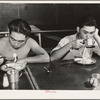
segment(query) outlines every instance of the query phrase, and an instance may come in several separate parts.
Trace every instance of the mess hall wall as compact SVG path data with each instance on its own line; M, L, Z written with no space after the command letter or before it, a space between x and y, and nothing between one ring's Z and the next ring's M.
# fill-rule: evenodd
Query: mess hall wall
M63 4L56 4L58 3L52 4L36 4L30 3L32 4L26 3L21 4L13 3L0 3L0 31L5 31L7 30L7 26L8 22L14 19L19 18L25 19L31 25L35 25L41 29L41 30L52 29L76 29L76 28L78 21L82 16L87 15L92 15L97 21L99 29L100 27L100 4L67 4L69 3ZM49 33L49 35L53 35L57 36L61 38L72 33L76 33L74 32L66 32L62 34L63 33L56 32L58 33L54 32L56 33ZM56 46L58 42L57 40L54 44L54 39L52 44L52 42L49 43L53 46ZM45 37L44 39L43 37L44 41L45 41L46 41ZM45 44L47 42L43 43Z
M26 20L30 23L28 24L33 24L39 26L43 26L47 27L47 26L52 29L53 28L59 26L61 26L67 29L75 29L75 28L77 24L78 19L83 16L88 14L89 16L89 14L93 16L94 16L98 23L99 26L100 24L100 4L66 4L68 3L64 4L23 4L25 3L21 4L10 4L0 3L0 30L2 31L6 29L7 23L13 19L17 18L21 18Z

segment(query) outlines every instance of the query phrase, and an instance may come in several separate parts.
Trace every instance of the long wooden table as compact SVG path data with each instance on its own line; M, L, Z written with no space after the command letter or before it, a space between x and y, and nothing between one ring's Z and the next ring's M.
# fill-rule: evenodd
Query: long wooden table
M100 58L99 56L95 56L92 58L94 58L98 61L94 64L90 65L83 65L75 63L73 60L61 60L53 62L47 63L29 64L27 65L26 69L21 72L22 74L22 75L19 79L18 83L14 84L16 90L48 90L91 90L95 89L94 87L88 84L86 84L89 79L90 79L92 74L95 73L100 73ZM0 89L2 90L9 89L7 90L12 89L13 84L10 84L9 87L5 88L4 88L2 84L3 84L3 78L4 72L0 70ZM99 86L100 88L100 83Z
M68 60L70 61L66 60L64 61L62 60L44 64L29 64L28 71L35 88L35 89L39 90L37 89L44 90L93 90L94 88L94 87L88 84L87 83L93 73L100 73L100 57L96 56L93 57L97 60L96 64L90 65L83 65L75 63L73 60ZM50 72L47 72L46 68L50 70Z

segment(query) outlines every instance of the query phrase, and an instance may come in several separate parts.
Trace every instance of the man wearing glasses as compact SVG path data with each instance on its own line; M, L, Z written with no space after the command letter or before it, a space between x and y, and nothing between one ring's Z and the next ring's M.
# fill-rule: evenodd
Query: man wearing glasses
M56 47L52 50L51 55L51 61L62 59L64 60L78 58L79 56L79 58L83 56L84 49L86 50L84 51L88 51L87 52L85 56L91 57L93 53L94 52L98 54L99 56L100 54L100 47L99 49L100 43L100 38L98 34L98 30L97 28L96 21L93 17L89 16L86 16L82 18L79 22L79 24L77 28L77 33L69 36L66 36L62 39L61 40ZM89 47L88 48L87 44L90 43L90 45L94 45ZM86 41L89 40L88 42Z
M16 19L14 20L9 23L8 22L9 35L8 37L4 37L0 39L0 55L4 57L8 62L13 60L14 58L13 59L13 54L16 54L18 59L17 63L42 63L49 62L49 56L45 50L41 47L38 44L34 39L30 37L31 29L29 25L25 20L20 19ZM31 50L35 55L35 56L28 57L28 55Z

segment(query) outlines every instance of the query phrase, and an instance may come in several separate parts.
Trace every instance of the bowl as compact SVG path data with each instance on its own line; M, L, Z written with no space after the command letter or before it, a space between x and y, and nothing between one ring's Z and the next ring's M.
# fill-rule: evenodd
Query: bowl
M26 66L26 63L9 63L1 66L1 70L6 71L8 71L14 69L19 71L23 70Z

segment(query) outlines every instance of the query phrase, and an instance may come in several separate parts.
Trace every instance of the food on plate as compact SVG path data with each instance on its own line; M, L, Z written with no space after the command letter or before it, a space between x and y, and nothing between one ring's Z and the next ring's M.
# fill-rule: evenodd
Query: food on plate
M19 71L25 68L26 67L26 63L9 63L1 66L1 70L6 71L10 70L11 69L15 69Z
M82 60L82 58L75 58L74 61L78 61Z
M92 60L90 59L84 58L86 59L82 59L80 62L84 64L91 64L92 62Z
M91 64L96 63L96 60L95 59L87 58L75 58L74 61L81 64Z

